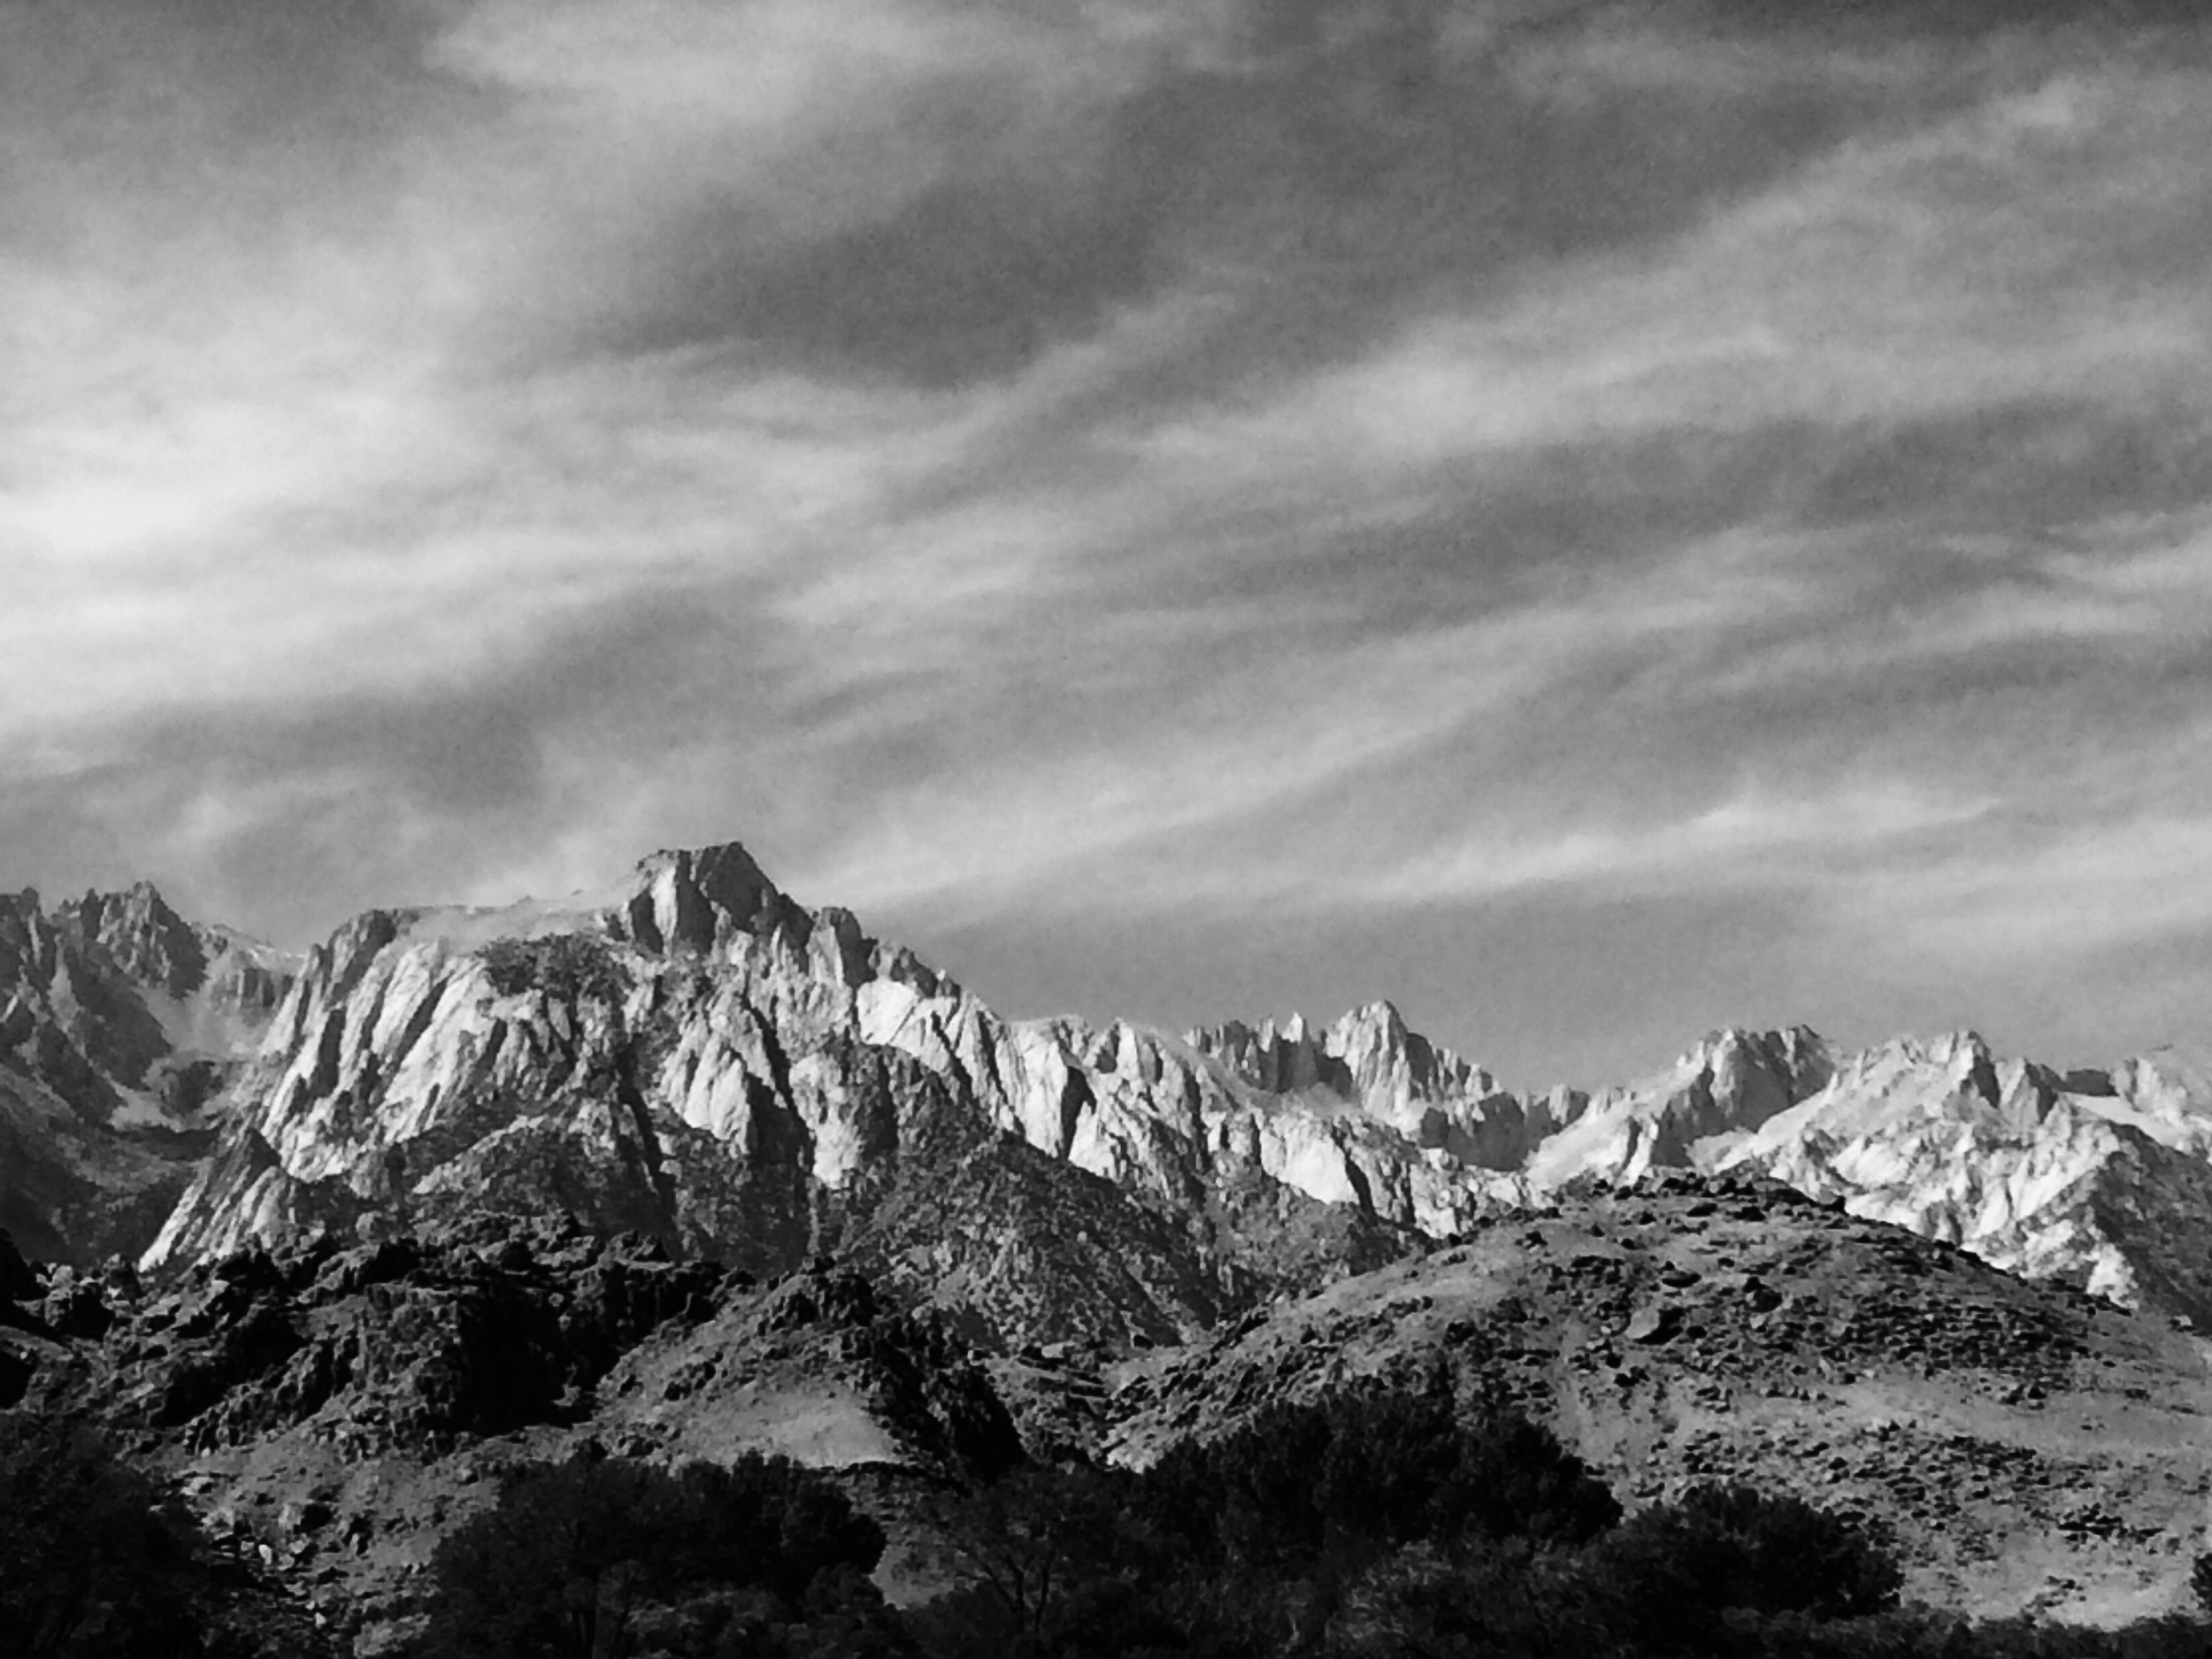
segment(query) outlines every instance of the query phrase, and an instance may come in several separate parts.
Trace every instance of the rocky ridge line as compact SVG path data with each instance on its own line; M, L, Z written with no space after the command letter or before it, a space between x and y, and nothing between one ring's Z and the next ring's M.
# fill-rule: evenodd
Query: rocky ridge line
M0 896L0 1221L45 1253L89 1259L117 1249L137 1249L176 1198L212 1130L210 1110L291 987L294 963L286 954L225 930L185 923L149 883L119 894L90 893L47 910L35 891Z
M1598 1094L1517 1094L1375 1003L1324 1027L1293 1019L1167 1035L1120 1023L1005 1019L909 952L867 936L849 911L800 907L739 847L657 854L624 888L560 905L369 912L315 950L232 1095L234 1125L146 1256L155 1269L330 1227L404 1225L498 1190L770 1269L850 1242L902 1180L926 1121L968 1143L988 1129L1128 1197L1112 1236L1145 1239L1150 1286L1120 1292L1123 1334L1159 1338L1427 1237L1446 1240L1502 1210L1670 1168L1763 1171L2015 1266L2212 1322L2212 1079L2171 1056L2068 1075L1996 1056L1972 1033L1845 1054L1808 1030L1713 1033L1659 1077ZM1016 1248L972 1279L981 1302L1029 1269ZM149 952L150 971L176 973L185 952ZM135 933L173 933L142 903Z

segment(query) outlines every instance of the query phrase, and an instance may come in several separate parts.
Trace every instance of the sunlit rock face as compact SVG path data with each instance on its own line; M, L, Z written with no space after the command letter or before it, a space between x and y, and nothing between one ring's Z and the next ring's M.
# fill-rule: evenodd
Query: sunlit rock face
M1570 1126L1538 1145L1524 1172L1532 1193L1625 1183L1669 1168L1766 1174L1862 1215L1964 1247L2001 1266L2212 1323L2212 1088L2202 1064L2172 1051L2127 1063L2112 1071L2059 1073L2032 1062L1999 1057L1973 1033L1891 1041L1855 1055L1839 1052L1808 1029L1781 1033L1721 1032L1687 1052L1668 1075L1598 1096Z
M1098 1264L1028 1261L1024 1271L1075 1275L1067 1302L1126 1307L1114 1334L1170 1336L1233 1305L1394 1254L1388 1222L1414 1205L1391 1161L1420 1162L1379 1124L1298 1133L1238 1136L1232 1128L1259 1116L1241 1087L1189 1046L1122 1025L1007 1022L908 953L866 937L848 912L803 910L772 887L740 848L658 855L613 895L496 911L373 911L316 949L273 1021L221 1155L208 1164L145 1256L152 1269L316 1230L398 1227L488 1207L569 1210L607 1230L637 1229L758 1271L784 1271L819 1251L880 1245L879 1211L916 1214L915 1182L999 1197L1047 1191L1033 1210L1093 1214L1087 1253ZM1385 1193L1391 1209L1362 1206L1353 1236L1311 1216L1320 1199L1272 1171L1310 1168L1311 1185L1356 1203L1362 1186ZM1286 1257L1276 1238L1246 1239L1255 1184L1271 1194L1271 1233L1311 1229L1315 1243ZM981 1252L990 1241L952 1218L925 1251L941 1278L946 1236ZM1037 1161L1017 1169L1002 1142L1023 1146ZM956 1277L993 1278L970 1260ZM1039 1302L1025 1329L1055 1316Z
M1835 1071L1836 1056L1816 1034L1801 1026L1786 1033L1717 1032L1681 1056L1671 1071L1639 1085L1606 1091L1575 1114L1572 1121L1532 1148L1525 1168L1532 1187L1544 1190L1580 1183L1625 1184L1655 1170L1710 1166L1743 1137L1825 1085Z
M2111 1074L2058 1074L2028 1061L1999 1059L1974 1033L1958 1033L1926 1043L1896 1039L1851 1058L1822 1090L1771 1118L1720 1160L1722 1166L1767 1172L1815 1196L1839 1198L1855 1213L1964 1246L1993 1263L2032 1277L2057 1277L2127 1303L2148 1302L2212 1326L2212 1104L2200 1071L2177 1056L2128 1063Z
M1118 1022L1005 1019L908 951L871 938L848 911L799 906L738 846L657 854L608 893L490 910L374 911L349 922L290 974L214 930L186 928L148 891L66 907L66 922L13 923L11 983L63 984L64 931L142 990L154 1030L106 1021L108 1073L131 1073L133 1045L173 1040L182 1009L266 1033L229 1101L226 1135L147 1252L152 1267L323 1228L372 1232L485 1207L557 1209L767 1271L861 1240L886 1206L911 1223L924 1178L951 1192L1028 1193L1033 1215L1104 1202L1087 1249L1150 1251L1149 1288L1085 1291L1126 1301L1123 1332L1181 1330L1247 1298L1464 1230L1479 1217L1563 1191L1632 1183L1666 1169L1761 1171L2021 1270L2212 1317L2212 1073L2176 1053L2069 1075L1994 1056L1971 1033L1843 1053L1809 1030L1715 1032L1655 1079L1597 1093L1517 1094L1375 1002L1324 1026L1298 1018L1168 1034ZM955 1178L955 1161L1002 1157L1002 1141L1041 1160L1000 1179ZM953 1271L918 1240L903 1245L917 1279ZM988 1229L944 1223L983 1252ZM0 1035L26 1021L0 1003Z
M849 912L806 911L776 890L741 848L657 855L626 891L603 900L494 912L370 912L319 947L279 1013L249 1090L238 1134L253 1135L272 1156L211 1169L149 1256L157 1265L181 1255L232 1248L295 1213L349 1220L362 1203L396 1208L463 1193L495 1160L510 1180L530 1180L524 1147L553 1167L582 1157L594 1173L582 1186L541 1194L548 1202L611 1205L626 1224L651 1219L726 1251L731 1242L695 1217L729 1214L741 1194L702 1206L678 1168L710 1164L786 1221L774 1249L796 1248L810 1206L866 1184L910 1140L912 1087L871 1081L854 1056L881 1052L933 1079L975 1125L1014 1133L1044 1154L1171 1207L1200 1206L1211 1191L1256 1178L1383 1221L1446 1232L1481 1200L1463 1167L1509 1170L1563 1109L1548 1100L1531 1108L1485 1073L1411 1033L1387 1004L1360 1010L1325 1031L1197 1032L1183 1041L1121 1024L1007 1020L899 948L867 938Z
M150 884L119 894L90 893L48 910L35 891L0 896L0 1221L37 1254L73 1261L140 1248L180 1188L221 1110L223 1094L242 1057L256 1050L297 965L288 955L225 930L185 923Z

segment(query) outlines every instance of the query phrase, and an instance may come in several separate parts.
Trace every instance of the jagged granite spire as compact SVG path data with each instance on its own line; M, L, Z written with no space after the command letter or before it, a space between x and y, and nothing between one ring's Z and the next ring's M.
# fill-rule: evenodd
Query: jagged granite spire
M812 925L812 917L775 887L745 848L733 841L695 850L662 850L639 863L636 888L609 921L611 933L655 954L713 951L738 933L764 937L782 927L803 943Z
M178 998L188 997L207 982L209 955L196 932L170 907L153 883L142 880L119 895L90 891L62 912L73 918L86 937L104 949L119 966L139 982Z

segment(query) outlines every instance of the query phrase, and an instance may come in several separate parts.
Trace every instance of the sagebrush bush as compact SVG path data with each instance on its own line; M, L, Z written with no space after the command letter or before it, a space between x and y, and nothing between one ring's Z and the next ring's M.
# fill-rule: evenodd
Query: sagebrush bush
M0 1655L75 1659L163 1659L204 1652L203 1621L194 1596L206 1573L197 1532L149 1479L119 1461L101 1437L81 1425L27 1414L0 1411Z
M518 995L534 990L555 1000L574 1002L588 1000L618 1002L626 987L614 953L605 942L584 933L563 933L532 939L506 938L491 941L477 952L495 990L502 995Z
M825 1479L784 1458L746 1453L726 1466L695 1462L673 1471L604 1456L524 1467L503 1481L495 1504L442 1540L433 1558L435 1609L418 1653L461 1659L620 1658L658 1652L803 1652L761 1645L824 1619L890 1629L867 1578L884 1549L883 1532Z

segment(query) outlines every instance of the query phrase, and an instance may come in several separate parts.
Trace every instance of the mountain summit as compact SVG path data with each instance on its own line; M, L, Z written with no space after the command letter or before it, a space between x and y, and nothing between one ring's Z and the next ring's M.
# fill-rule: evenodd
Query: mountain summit
M801 906L737 844L656 853L605 891L494 909L421 908L365 912L296 963L176 916L150 886L42 911L29 895L0 915L0 1065L19 1150L9 1225L81 1254L142 1240L150 1270L326 1231L373 1234L496 1207L563 1211L761 1271L784 1271L826 1248L862 1254L994 1340L1166 1340L1273 1295L1375 1264L1548 1194L1632 1183L1664 1170L1761 1174L1977 1252L1995 1263L2212 1323L2212 1087L2204 1067L2172 1053L2077 1074L1996 1056L1972 1033L1841 1052L1809 1029L1713 1032L1655 1078L1597 1092L1517 1093L1375 1002L1325 1025L1296 1017L1170 1034L1119 1022L1005 1018L909 951L871 937L848 910ZM200 1137L153 1173L115 1131L134 1123ZM134 1194L98 1220L85 1194Z
M35 890L0 897L0 1223L37 1254L86 1256L138 1248L176 1197L212 1132L217 1102L243 1054L254 1048L290 985L296 964L286 954L227 930L187 924L149 882L120 894L90 893L48 910Z

